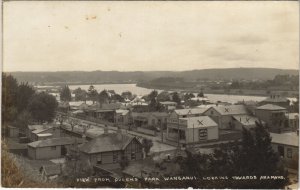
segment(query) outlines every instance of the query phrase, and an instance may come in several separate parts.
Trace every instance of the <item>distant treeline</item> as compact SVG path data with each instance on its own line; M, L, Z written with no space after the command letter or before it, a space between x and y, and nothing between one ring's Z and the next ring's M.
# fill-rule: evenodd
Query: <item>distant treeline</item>
M147 82L160 77L182 78L182 80L187 81L212 80L238 80L242 79L249 80L255 79L264 80L269 80L273 79L277 75L297 75L299 70L286 70L282 69L262 68L231 68L229 69L205 69L201 70L179 71L149 71L145 72L139 71L128 72L110 71L93 71L89 72L83 71L74 71L52 72L10 72L18 81L22 82L26 82L40 84L50 84L48 83L56 84L67 83L72 84L76 83L77 84L114 83L128 83Z

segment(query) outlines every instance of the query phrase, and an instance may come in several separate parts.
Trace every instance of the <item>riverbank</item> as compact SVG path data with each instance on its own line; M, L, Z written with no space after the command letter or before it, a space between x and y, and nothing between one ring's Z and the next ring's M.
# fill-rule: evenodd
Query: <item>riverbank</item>
M300 94L299 93L298 91L293 91L273 90L262 90L242 89L229 89L231 90L225 89L209 89L205 88L207 89L202 90L204 94L214 94L219 95L217 94L224 95L238 95L253 96L257 96L266 97L273 93L275 94L279 94L286 97L296 97ZM142 88L152 89L165 90L169 91L198 93L201 91L201 88L194 87L192 88L188 87L182 88L175 88L156 86L139 83L135 85Z

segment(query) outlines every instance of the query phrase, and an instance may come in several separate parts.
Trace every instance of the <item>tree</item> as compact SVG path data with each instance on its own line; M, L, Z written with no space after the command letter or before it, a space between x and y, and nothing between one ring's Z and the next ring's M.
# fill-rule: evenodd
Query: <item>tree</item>
M184 98L183 96L184 101L190 100L190 99L195 97L196 96L192 93L188 93L184 94Z
M18 86L17 95L17 107L18 113L20 113L27 108L27 106L31 98L35 92L35 91L32 86L29 86L28 83L22 83Z
M150 150L153 145L153 143L151 139L146 139L145 137L142 141L142 144L144 151L146 155L147 156L150 151Z
M120 95L118 94L114 94L112 98L112 100L119 102L124 102L124 98Z
M122 92L121 95L124 99L127 99L132 100L133 98L133 94L129 91L124 91L126 92Z
M176 105L180 105L181 104L181 100L177 92L174 92L172 96L172 100L178 104Z
M108 102L110 98L108 92L105 90L104 90L100 92L98 96L99 96L99 100L100 104L103 104Z
M90 85L89 90L88 88L88 93L87 94L89 99L93 101L93 103L98 100L98 93L96 89L95 89L93 85Z
M23 111L17 116L16 125L18 128L25 130L29 124L32 120L32 116L30 112L26 110Z
M31 114L34 120L41 123L46 122L44 121L50 122L54 119L55 115L56 107L57 109L58 104L54 96L48 94L44 92L43 92L33 95L28 105L28 110Z
M157 95L157 100L160 101L170 101L170 95L168 91L163 91Z
M16 118L17 112L17 106L16 102L18 93L18 85L17 81L13 76L3 73L2 78L2 125L4 122L9 122Z
M60 93L60 100L63 101L71 101L71 92L68 86L69 85L65 85L62 89Z
M198 93L197 97L204 97L204 93L202 91Z
M73 91L73 92L75 95L75 101L85 101L87 97L87 92L84 90L80 88L78 88Z

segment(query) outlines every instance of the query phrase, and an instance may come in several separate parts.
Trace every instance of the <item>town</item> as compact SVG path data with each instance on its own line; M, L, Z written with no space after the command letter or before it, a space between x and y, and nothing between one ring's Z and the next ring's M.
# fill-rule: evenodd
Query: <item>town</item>
M25 83L19 83L13 76L3 74L2 141L2 152L15 162L16 166L22 167L26 177L35 182L55 184L59 187L144 187L152 188L156 187L185 188L190 186L208 188L244 187L250 175L251 180L263 178L273 180L270 176L276 176L277 183L264 182L253 182L251 187L279 188L298 183L298 164L299 116L298 99L292 102L286 97L276 93L272 93L262 101L238 101L233 104L222 100L212 101L205 94L205 90L197 93L165 90L159 92L155 90L142 96L136 95L129 91L125 91L120 94L110 89L105 89L98 92L94 85L90 85L88 90L78 88L72 91L67 84L56 87L34 87ZM229 185L229 179L237 179L231 176L242 177L235 186ZM162 179L176 179L174 183L168 183ZM187 178L187 183L179 183L183 179ZM197 181L198 178L207 179L203 181Z

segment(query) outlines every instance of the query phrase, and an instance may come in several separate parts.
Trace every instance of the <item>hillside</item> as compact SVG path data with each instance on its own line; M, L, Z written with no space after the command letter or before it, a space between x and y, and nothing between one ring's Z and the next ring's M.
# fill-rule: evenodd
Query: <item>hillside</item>
M147 81L152 80L159 77L179 77L184 79L188 81L200 79L223 79L227 80L234 79L244 79L248 80L253 79L260 79L264 80L273 79L275 75L282 74L297 75L299 71L297 70L290 70L267 68L231 68L229 69L205 69L201 70L179 71L138 71L130 72L108 71L93 71L89 72L85 71L71 71L49 72L10 72L17 80L23 82L27 82L39 84L45 84L74 83L79 84L102 83L133 83Z

